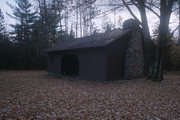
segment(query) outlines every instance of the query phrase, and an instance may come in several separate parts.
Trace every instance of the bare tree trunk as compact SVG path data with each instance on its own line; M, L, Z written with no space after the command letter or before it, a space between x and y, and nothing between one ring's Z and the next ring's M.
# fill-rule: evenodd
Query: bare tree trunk
M65 26L65 30L67 34L68 32L68 0L65 0L65 20L64 18Z
M82 12L80 7L80 37L82 37Z
M78 5L79 7L79 1L80 0L76 1L76 28L75 26L76 30L76 39L78 36L78 21L79 17L77 16L79 16L78 12L79 14L78 8L79 10Z
M138 21L138 23L142 25L142 24L136 16L132 11L129 6L125 1L126 0L122 0L122 1L124 5L132 16L133 16L134 19Z
M60 30L61 32L60 33L62 37L62 30L63 32L62 25L62 18L61 11L59 11L60 23L59 22L60 26Z
M60 7L62 7L61 3L62 5L61 1L57 0L56 0L58 8L57 6L57 10L58 9L59 20L60 32L61 30L60 34L62 37L62 30L63 32L62 25L62 18L61 11L62 13L62 8Z
M93 31L92 24L92 12L91 14L92 7L90 7L89 14L89 20L90 18L89 23L89 32L91 36L93 32L92 29Z
M114 30L116 27L116 10L114 10Z
M145 42L149 43L151 39L150 37L150 33L148 24L147 17L145 9L145 5L144 0L138 0L140 14L141 14L142 27L144 36L145 38L144 37Z
M78 36L78 12L76 12L76 39Z
M45 48L48 48L49 47L48 40L48 33L47 28L48 30L47 25L47 9L46 0L43 0L43 4L44 14L44 21L43 19L44 23L43 22L44 30L44 34L45 38L44 36L45 42Z
M168 36L167 35L169 27L169 21L171 13L171 11L174 0L161 0L160 7L160 19L159 34L158 39L159 41L158 46L157 57L157 61L156 61L157 63L155 69L155 75L154 80L157 81L162 81L163 79L164 63L165 55L166 51L167 39Z
M154 69L153 68L149 68L152 66L153 62L154 53L152 52L154 52L153 49L153 44L151 40L149 28L147 18L145 7L145 3L144 0L137 0L139 8L138 8L140 12L142 24L142 29L144 38L145 46L145 74L147 75L147 79L152 77L151 74L151 73L150 69Z
M178 43L180 46L180 1L178 2L179 6L179 30L178 28L179 32L178 30L179 35L178 39Z

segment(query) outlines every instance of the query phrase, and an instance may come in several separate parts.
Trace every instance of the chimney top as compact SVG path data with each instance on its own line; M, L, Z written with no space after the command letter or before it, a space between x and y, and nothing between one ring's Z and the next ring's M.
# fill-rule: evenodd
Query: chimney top
M139 26L139 24L137 20L131 18L129 19L125 21L124 21L123 25L123 29L126 29L135 28Z

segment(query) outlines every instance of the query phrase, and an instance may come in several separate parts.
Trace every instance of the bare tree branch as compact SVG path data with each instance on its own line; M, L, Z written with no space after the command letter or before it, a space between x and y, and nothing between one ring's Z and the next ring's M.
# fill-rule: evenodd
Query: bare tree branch
M173 10L171 11L174 12L180 8L178 7Z
M142 23L140 21L134 14L128 5L124 0L122 0L123 3L130 13L134 18L135 19L137 20L140 25L142 25Z
M155 14L159 19L160 17L161 16L150 7L146 5L145 6L145 7Z
M178 30L178 29L180 26L177 26L171 33L168 38L169 40L171 38L176 30Z
M149 4L147 5L152 6L158 9L160 9L160 7L159 7L154 4L150 2L146 2L146 4Z
M119 7L120 6L113 8L106 11L100 13L95 16L99 16L100 17L93 17L97 19L99 19L97 18L104 17L99 15L107 14L111 14L107 12L112 12L114 10L118 9ZM91 19L92 18L88 19L87 21Z

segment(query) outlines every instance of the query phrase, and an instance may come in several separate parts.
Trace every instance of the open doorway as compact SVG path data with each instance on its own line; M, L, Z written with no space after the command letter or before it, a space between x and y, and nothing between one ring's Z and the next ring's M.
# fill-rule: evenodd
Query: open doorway
M61 60L61 74L65 76L70 76L75 77L79 75L79 64L77 56L75 54L71 54L69 55L64 55Z

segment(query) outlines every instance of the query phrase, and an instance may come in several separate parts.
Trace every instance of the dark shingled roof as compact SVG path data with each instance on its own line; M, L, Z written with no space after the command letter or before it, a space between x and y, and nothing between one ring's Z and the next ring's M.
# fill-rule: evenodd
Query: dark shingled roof
M80 38L73 39L67 40L65 40L55 45L54 47L47 50L49 52L55 51L68 50L76 49L87 48L98 47L105 46L109 44L118 38L122 37L124 35L130 31L132 30L130 29L124 30L120 29L116 29L105 33L100 33L93 35Z

